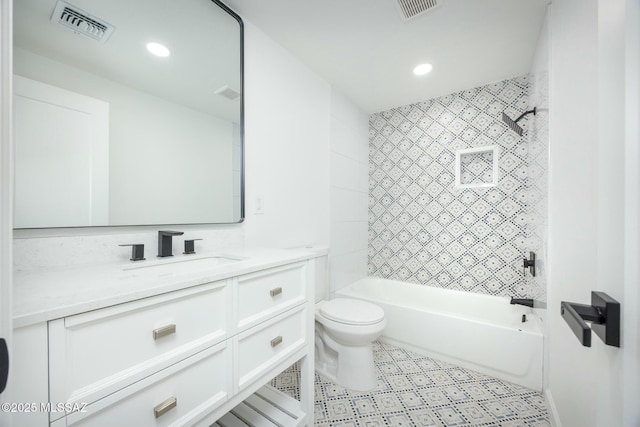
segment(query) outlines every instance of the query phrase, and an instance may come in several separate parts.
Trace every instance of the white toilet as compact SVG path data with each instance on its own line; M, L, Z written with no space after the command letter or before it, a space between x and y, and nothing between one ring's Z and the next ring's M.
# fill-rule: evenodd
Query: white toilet
M350 389L358 391L366 391L374 389L377 384L377 376L373 356L372 342L381 335L386 325L383 309L372 303L359 300L343 298L339 298L328 301L321 301L316 304L315 325L316 371L338 384Z

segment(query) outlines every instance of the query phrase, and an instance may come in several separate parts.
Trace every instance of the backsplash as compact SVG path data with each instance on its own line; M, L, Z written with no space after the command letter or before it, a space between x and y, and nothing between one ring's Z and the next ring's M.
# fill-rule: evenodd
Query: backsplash
M183 240L200 238L204 240L196 242L196 253L224 252L230 248L241 247L244 243L244 231L240 224L217 226L202 226L184 225L164 227L130 227L125 229L110 227L99 229L65 229L65 236L55 236L56 229L35 231L41 237L31 237L31 230L17 230L13 246L14 269L18 271L72 267L106 264L125 264L130 262L131 248L117 246L121 244L145 244L145 257L149 260L156 259L158 239L157 231L163 229L184 231L184 235L173 238L173 253L178 256L183 256Z
M512 131L500 120L503 110L514 119L528 107L528 75L515 78L370 115L369 224L368 275L486 294L536 298L540 291L524 278L522 259L529 249L526 245L527 204L528 148L524 138ZM497 186L481 188L455 188L455 150L499 145L499 180ZM526 130L529 116L519 123Z

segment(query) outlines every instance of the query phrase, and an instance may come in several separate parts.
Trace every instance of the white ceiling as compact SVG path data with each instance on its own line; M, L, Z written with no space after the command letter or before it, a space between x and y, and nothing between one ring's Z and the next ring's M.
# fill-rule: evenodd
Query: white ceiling
M101 43L74 32L50 20L58 0L19 0L14 3L14 46L44 56L116 82L144 91L172 102L235 122L239 121L239 100L231 101L213 93L224 85L240 91L239 25L236 20L208 0L159 1L155 0L67 0L70 4L114 26L115 30L107 42ZM172 51L170 58L157 58L145 51L145 44L151 40L166 44Z
M228 6L297 56L313 70L347 95L367 113L377 112L528 73L532 61L538 36L544 17L548 0L440 0L441 5L423 15L408 21L403 20L393 0L225 0ZM433 63L433 71L424 77L415 77L412 72L414 66L423 62Z

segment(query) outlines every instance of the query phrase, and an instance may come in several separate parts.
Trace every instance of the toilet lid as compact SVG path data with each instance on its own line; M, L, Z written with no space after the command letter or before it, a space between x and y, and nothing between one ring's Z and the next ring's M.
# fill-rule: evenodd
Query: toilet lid
M364 325L373 324L381 321L384 317L384 312L382 308L372 303L359 300L342 298L337 298L324 303L320 308L320 314L331 320L341 323L356 325Z

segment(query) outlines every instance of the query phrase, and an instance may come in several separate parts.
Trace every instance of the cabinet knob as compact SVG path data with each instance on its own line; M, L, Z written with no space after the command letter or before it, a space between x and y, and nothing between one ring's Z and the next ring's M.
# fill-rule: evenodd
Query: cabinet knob
M281 344L283 340L282 336L277 336L276 338L272 339L270 343L272 348L274 348L280 344Z
M274 297L282 293L282 289L281 287L277 287L270 290L270 293L271 297Z
M176 331L176 326L175 324L172 324L153 330L153 336L154 340L158 340L158 339L175 333Z
M171 397L159 404L154 407L154 414L156 419L163 415L169 411L177 406L177 398L175 397Z

